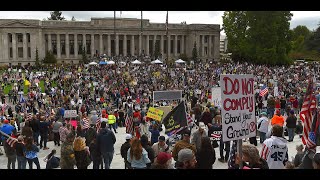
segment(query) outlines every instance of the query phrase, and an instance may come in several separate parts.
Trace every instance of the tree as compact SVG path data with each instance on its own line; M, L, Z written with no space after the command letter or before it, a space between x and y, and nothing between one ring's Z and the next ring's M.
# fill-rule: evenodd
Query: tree
M76 19L74 17L73 15L71 21L76 21Z
M198 58L197 47L196 42L194 42L194 46L192 52L192 60L195 62L199 61L196 59Z
M35 63L36 67L39 67L40 65L39 55L38 52L38 48L36 48L36 52Z
M311 35L311 31L305 26L299 25L297 27L292 30L293 36L292 38L295 40L299 38L301 36L305 37L303 38L307 38Z
M53 53L51 51L47 51L46 54L45 58L43 59L43 63L49 64L49 63L53 64L52 63L54 64L57 63L57 60Z
M50 13L51 17L48 17L48 20L64 20L65 19L64 16L61 16L62 12L60 11L53 11L51 12Z
M154 55L154 59L155 59L159 58L160 54L160 48L159 41L156 41L155 44Z
M310 51L312 51L313 50L318 52L319 54L320 52L320 25L316 30L316 31L311 34L310 37L307 38L306 43L306 49Z
M85 47L83 47L83 49L81 51L82 58L82 62L83 64L87 64L88 60Z
M190 64L190 57L189 59L185 53L179 55L179 59L181 59L185 61L189 64Z

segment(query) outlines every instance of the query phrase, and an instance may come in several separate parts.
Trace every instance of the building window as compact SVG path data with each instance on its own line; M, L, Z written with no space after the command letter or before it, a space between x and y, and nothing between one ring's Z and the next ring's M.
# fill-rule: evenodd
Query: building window
M30 44L30 35L31 34L27 33L27 39Z
M179 53L180 55L181 51L181 41L179 39L177 42L177 53Z
M175 41L171 40L170 45L170 53L174 53L174 42Z
M70 40L70 46L69 44L70 50L70 54L73 55L74 55L74 40Z
M62 40L61 43L61 54L63 55L67 54L66 53L65 46L66 48L65 44L65 40Z
M208 48L206 46L204 50L205 50L205 55L208 55Z
M78 44L78 55L80 55L83 50L82 43L80 44Z
M23 35L21 34L17 34L18 40L18 42L23 42Z
M12 48L11 46L9 51L11 52L9 52L10 58L13 58L13 53Z
M18 47L18 56L19 58L23 58L23 48L22 47Z
M163 50L166 55L167 53L167 40L164 40L163 48L165 48Z
M13 43L12 42L12 34L9 34L9 42Z
M205 38L204 37L205 41L204 43L208 43L208 36L204 36Z
M56 40L52 40L52 51L54 55L57 55L57 41Z
M32 48L28 47L28 57L31 58L31 49Z

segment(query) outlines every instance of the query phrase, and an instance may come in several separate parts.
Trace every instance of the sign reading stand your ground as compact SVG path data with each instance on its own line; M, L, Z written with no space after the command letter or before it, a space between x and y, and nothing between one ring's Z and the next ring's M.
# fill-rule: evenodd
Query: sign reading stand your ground
M154 119L158 121L161 121L164 113L164 111L151 107L150 106L147 113L147 117Z
M254 91L254 79L253 75L221 75L220 79L221 87L221 100L222 132L223 140L224 142L233 140L237 140L246 138L256 136L255 108Z

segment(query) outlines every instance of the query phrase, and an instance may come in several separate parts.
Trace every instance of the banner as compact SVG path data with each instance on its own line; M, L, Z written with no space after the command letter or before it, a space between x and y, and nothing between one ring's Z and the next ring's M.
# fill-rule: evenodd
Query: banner
M254 79L253 75L221 75L220 79L221 87L221 93L222 105L221 107L222 125L223 142L234 140L242 139L251 137L256 136L255 108L254 91Z
M211 102L215 105L213 106L221 107L221 87L214 87L216 88L212 88Z
M274 97L278 97L279 96L278 87L276 85L274 88Z
M182 90L178 90L174 91L153 91L153 99L154 101L169 100L175 100L182 99Z
M64 114L64 118L66 118L77 117L78 115L77 116L77 111L75 110L65 110Z
M154 119L158 121L161 121L164 113L164 111L151 107L150 106L147 113L147 117Z
M165 127L165 132L166 134L170 134L171 132L176 131L187 126L187 120L186 109L184 101L181 102L181 103L170 112L168 114L163 120L163 123Z

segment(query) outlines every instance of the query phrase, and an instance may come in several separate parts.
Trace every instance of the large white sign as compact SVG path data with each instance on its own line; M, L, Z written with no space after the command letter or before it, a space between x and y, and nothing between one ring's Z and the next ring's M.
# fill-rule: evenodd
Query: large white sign
M254 91L254 79L253 75L220 75L221 91L221 102L222 128L223 140L224 142L234 140L242 139L250 137L256 136L255 108Z
M221 107L221 88L219 87L214 87L216 88L212 88L212 92L211 101L214 105L214 106Z
M77 111L75 110L65 110L64 114L64 118L66 118L77 117L78 115L77 116Z
M274 88L274 97L278 97L279 95L278 87L276 85Z

